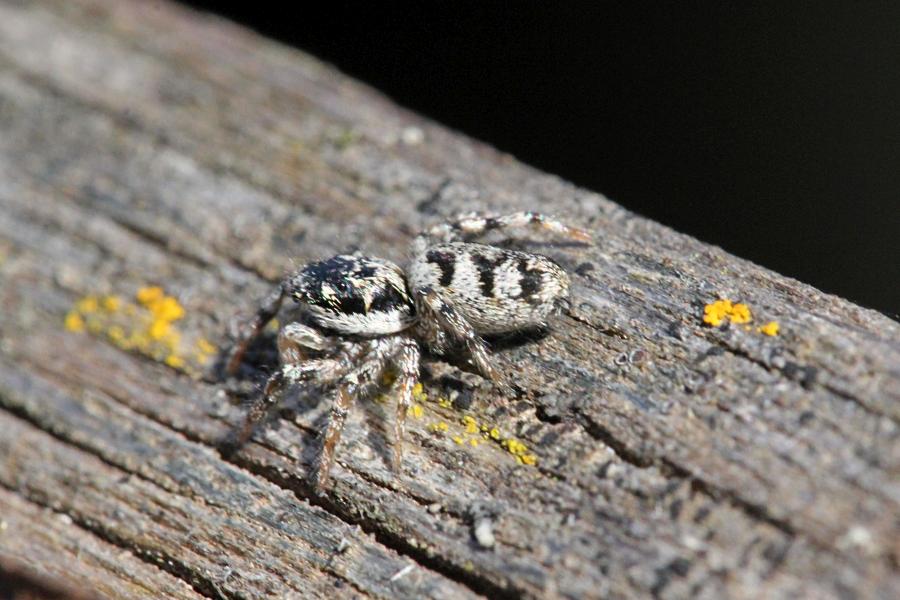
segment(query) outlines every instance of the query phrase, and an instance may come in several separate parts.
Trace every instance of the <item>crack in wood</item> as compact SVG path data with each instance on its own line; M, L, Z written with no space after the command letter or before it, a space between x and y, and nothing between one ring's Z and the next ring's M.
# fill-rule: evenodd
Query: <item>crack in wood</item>
M114 534L94 520L82 518L79 514L60 510L36 494L27 494L0 481L0 487L18 495L34 504L65 515L77 526L106 542L129 552L141 561L160 569L183 581L198 593L207 598L232 598L236 596L225 596L212 581L205 578L179 561L178 557L151 552L147 549ZM8 413L34 425L27 417L16 413L7 406L3 407ZM63 443L85 450L85 449L64 439L54 436ZM136 472L129 474L139 476Z
M368 519L353 510L348 510L343 503L331 499L330 495L317 493L305 479L283 475L279 469L265 466L244 458L236 457L231 462L285 489L291 491L299 497L325 510L346 522L361 527L364 532L373 536L378 542L424 567L438 572L468 588L478 595L505 600L511 600L530 595L526 589L517 589L514 585L502 586L487 578L481 577L463 568L459 565L436 554L431 554L411 544L401 536L385 527L383 522L373 519Z

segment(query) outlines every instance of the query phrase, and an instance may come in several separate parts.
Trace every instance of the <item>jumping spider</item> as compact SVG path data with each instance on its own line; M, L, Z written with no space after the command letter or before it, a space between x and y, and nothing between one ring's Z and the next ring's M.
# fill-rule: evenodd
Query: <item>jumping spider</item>
M568 305L569 278L562 268L544 256L471 242L491 230L529 227L563 235L581 242L590 242L589 234L537 213L521 212L502 216L464 215L456 220L432 227L417 236L412 246L412 260L406 272L390 261L357 255L342 255L310 264L286 277L261 305L255 317L242 325L225 369L235 372L250 341L276 314L287 295L300 305L304 321L288 323L279 331L277 344L282 366L269 378L262 395L253 402L241 428L236 431L234 443L239 447L249 438L258 422L265 417L286 385L302 383L336 384L337 394L331 410L313 483L318 490L327 485L334 453L352 400L379 385L383 371L390 365L396 372L399 399L394 426L392 464L395 471L400 469L405 420L419 374L420 346L438 354L459 350L466 352L479 373L501 388L505 387L480 335L505 333L545 326L549 317Z

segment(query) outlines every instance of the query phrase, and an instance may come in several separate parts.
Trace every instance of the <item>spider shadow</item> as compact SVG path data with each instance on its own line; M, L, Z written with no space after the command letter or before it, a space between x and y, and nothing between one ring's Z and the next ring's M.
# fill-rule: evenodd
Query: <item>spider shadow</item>
M539 342L549 336L551 332L551 328L547 326L530 328L507 333L486 335L482 336L492 354L498 351L508 351ZM463 347L453 347L445 354L436 354L426 349L423 355L428 362L444 362L464 372L480 376L481 374L470 360L469 355ZM514 382L510 382L514 388L518 387ZM424 376L422 382L426 381Z
M509 350L541 341L550 335L551 329L549 326L543 326L529 328L507 333L484 336L484 339L492 350Z
M264 331L252 339L246 349L235 373L227 373L227 365L231 355L232 346L228 345L219 351L211 371L214 381L221 385L226 397L233 406L239 406L245 414L253 400L263 393L264 386L279 363L276 341L277 336L273 332ZM224 458L229 458L239 451L249 440L243 443L238 438L242 422L235 425L216 443L216 447ZM266 427L270 427L277 420L276 416L280 411L282 402L278 402L254 428L254 433Z
M583 248L587 245L585 242L576 240L542 240L523 238L506 238L498 240L490 245L506 249L527 252L533 252L537 248L551 249L558 248L570 249L571 248Z
M235 373L227 373L227 367L233 345L229 344L218 352L212 367L211 372L214 382L233 386L238 383L257 382L262 379L263 383L272 370L267 366L279 364L279 359L276 342L277 337L275 333L264 331L253 338L248 345ZM226 392L230 391L226 387Z

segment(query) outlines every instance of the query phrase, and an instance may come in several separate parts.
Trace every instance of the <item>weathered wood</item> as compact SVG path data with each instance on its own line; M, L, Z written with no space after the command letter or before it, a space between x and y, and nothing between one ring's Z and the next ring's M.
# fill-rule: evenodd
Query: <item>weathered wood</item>
M384 98L314 60L227 23L162 2L0 2L0 536L0 558L111 597L264 597L269 596L490 597L890 597L900 586L900 328L895 322L683 236L400 109ZM233 315L246 314L290 266L355 248L401 262L414 231L464 210L485 209L499 212L538 207L595 232L596 247L539 246L573 273L573 309L545 336L497 342L496 352L517 393L503 398L470 374L436 360L425 367L423 415L410 419L403 473L391 474L383 429L393 413L377 402L362 404L349 418L333 475L334 488L319 497L306 483L326 402L296 398L238 454L224 459L215 449L242 415L241 402L274 366L272 335L260 341L238 380L224 381L199 359L125 350L109 326L93 323L84 333L64 320L81 299L112 294L141 310L136 291L159 284L186 309L177 325L184 348L205 337L224 349ZM755 313L752 327L708 328L701 321L704 304L723 297L745 301ZM535 466L466 428L466 416L528 446ZM697 218L740 218L724 201ZM780 322L780 335L762 336L755 327L768 319ZM490 524L493 547L473 535L480 521Z
M2 487L0 491L0 508L3 542L0 548L0 568L5 567L11 572L19 571L23 575L31 573L32 579L42 581L69 582L74 589L53 590L60 594L68 594L77 590L94 590L105 596L164 595L171 598L194 599L202 597L183 581L143 562L129 551L103 540L75 524L68 514L41 507L24 499L21 495ZM37 432L5 413L3 431L11 433L22 431L23 441ZM40 447L30 459L39 462L48 458L45 448ZM17 442L16 452L27 447ZM79 464L72 473L85 467ZM8 459L15 460L15 455L11 454Z

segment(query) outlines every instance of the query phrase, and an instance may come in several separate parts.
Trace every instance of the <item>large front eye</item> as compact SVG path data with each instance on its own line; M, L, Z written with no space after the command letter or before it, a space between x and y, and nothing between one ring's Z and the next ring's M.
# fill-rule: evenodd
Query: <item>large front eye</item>
M353 287L351 283L343 279L339 279L333 282L330 282L331 287L340 295L343 296L351 295L353 291Z

